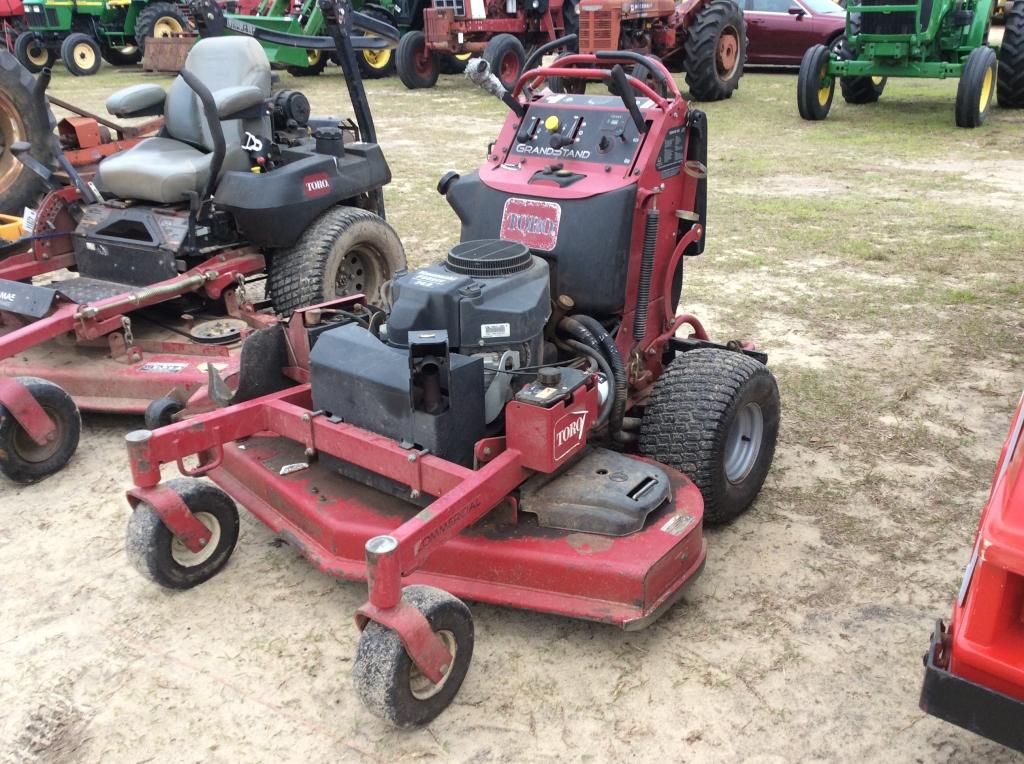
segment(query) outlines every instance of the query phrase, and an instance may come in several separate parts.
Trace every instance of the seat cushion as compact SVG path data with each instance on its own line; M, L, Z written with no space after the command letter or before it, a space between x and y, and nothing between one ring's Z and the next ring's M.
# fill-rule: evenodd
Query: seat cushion
M187 200L189 190L202 195L209 178L212 154L202 152L182 142L170 138L154 137L142 141L131 149L104 159L100 164L97 175L98 186L110 195L124 199L143 200L161 203L173 203Z

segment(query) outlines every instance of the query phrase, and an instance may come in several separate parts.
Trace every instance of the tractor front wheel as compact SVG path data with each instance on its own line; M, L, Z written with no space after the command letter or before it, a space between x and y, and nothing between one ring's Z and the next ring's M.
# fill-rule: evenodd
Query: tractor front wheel
M998 58L998 71L997 104L1003 108L1024 108L1024 2L1015 2L1005 14L1005 27Z
M142 50L136 45L130 45L120 48L106 47L102 47L101 51L103 59L113 66L132 66L138 64L142 58Z
M239 517L236 505L226 493L213 485L192 479L180 478L167 481L165 487L175 492L194 515L212 534L206 546L196 553L192 551L170 531L154 508L146 502L140 502L134 509L128 523L126 538L126 551L132 565L145 577L166 588L173 589L188 589L208 580L223 568L234 550L239 532Z
M362 50L357 55L357 61L361 76L365 79L378 79L390 77L394 74L396 69L394 48L385 48L378 50ZM362 12L375 19L389 24L394 23L392 19L381 11L369 9Z
M145 43L148 38L164 38L190 31L192 27L186 15L177 4L165 2L148 3L139 13L135 25L135 39L141 51L144 52Z
M313 222L292 247L277 251L271 258L268 274L267 287L273 307L280 316L289 316L297 308L315 304L346 295L363 294L371 305L383 304L385 285L397 271L406 267L405 253L399 238L389 224L372 212L351 207L335 207L325 212Z
M33 483L57 472L63 468L77 449L81 430L81 420L77 406L68 394L56 384L35 377L21 377L16 379L33 396L55 425L56 431L52 440L40 445L34 441L4 406L0 405L0 472L17 483Z
M712 0L697 16L688 30L684 46L685 78L691 94L697 101L717 101L729 98L738 86L743 73L747 50L746 27L742 11L733 0Z
M957 127L974 128L983 125L989 111L996 86L997 69L997 60L995 52L986 45L973 50L967 59L958 84L955 112Z
M522 70L526 57L525 49L519 39L510 34L499 34L489 40L485 47L482 57L487 61L491 71L500 81L507 90L512 90Z
M433 683L421 672L406 651L397 633L373 621L366 624L359 641L352 674L355 690L369 711L401 728L415 727L428 723L449 706L463 683L471 661L474 644L474 631L471 613L464 603L452 595L434 587L415 585L403 589L402 599L422 613L432 629L444 643L452 657L439 683Z
M292 65L287 66L286 71L293 76L298 77L318 76L323 72L329 59L329 55L325 51L312 49L306 51L307 63L305 66Z
M414 30L407 33L401 37L396 52L396 62L399 76L403 84L409 89L421 89L434 87L440 73L440 59L438 55L427 47L425 33L419 30Z
M54 51L42 45L33 31L24 31L15 39L14 52L17 59L30 73L35 74L52 65L56 58Z
M748 509L762 487L772 461L778 434L780 415L779 393L775 378L763 364L739 352L715 349L697 349L680 354L665 370L655 387L642 418L639 445L640 453L686 474L699 488L704 500L704 520L710 524L731 521Z
M797 98L800 116L806 120L816 121L826 119L834 97L835 79L828 72L830 57L829 48L819 44L808 49L802 60L798 75Z
M68 71L75 76L90 76L96 73L100 68L102 61L101 48L94 38L82 33L73 33L66 38L61 46L61 57Z

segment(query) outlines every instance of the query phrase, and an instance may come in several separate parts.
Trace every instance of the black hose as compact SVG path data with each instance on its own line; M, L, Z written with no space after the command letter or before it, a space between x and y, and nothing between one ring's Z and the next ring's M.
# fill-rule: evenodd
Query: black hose
M652 209L647 212L642 250L641 268L638 286L637 299L633 327L633 338L638 342L642 341L646 334L650 292L656 248L656 240L660 216L658 209Z
M604 356L608 363L612 372L613 390L613 402L609 422L610 431L613 436L621 430L625 412L627 392L627 377L621 355L613 339L599 322L589 316L578 314L571 317L565 317L558 323L558 328L584 344L589 346Z
M565 341L566 345L596 362L607 379L609 384L609 395L603 403L597 420L591 429L597 429L605 425L610 415L614 398L612 385L614 378L610 366L602 353L579 341L570 339Z

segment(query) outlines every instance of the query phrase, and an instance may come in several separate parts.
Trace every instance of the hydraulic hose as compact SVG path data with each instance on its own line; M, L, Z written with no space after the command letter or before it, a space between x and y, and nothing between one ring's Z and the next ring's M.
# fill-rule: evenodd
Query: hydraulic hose
M613 403L610 414L609 423L610 432L614 438L621 430L625 411L627 391L627 378L622 358L613 339L599 322L589 316L578 314L571 317L565 317L558 323L558 328L582 343L589 346L605 357L612 372L613 390Z
M596 362L598 366L609 382L609 395L603 404L597 420L592 429L597 429L605 425L610 415L615 396L613 386L614 376L608 363L600 351L594 349L588 345L576 340L568 339L564 344Z

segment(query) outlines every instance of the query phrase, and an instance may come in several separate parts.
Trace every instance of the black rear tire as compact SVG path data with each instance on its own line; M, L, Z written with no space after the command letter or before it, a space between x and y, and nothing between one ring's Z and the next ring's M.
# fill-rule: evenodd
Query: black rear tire
M370 304L379 305L383 303L385 285L397 271L406 267L405 252L398 237L390 225L374 213L356 208L336 207L328 210L315 220L292 247L278 251L272 256L268 272L267 286L272 304L279 315L288 316L297 308L315 304L344 295L362 293Z
M360 638L353 667L353 685L362 702L370 712L401 728L415 727L428 723L450 705L464 681L472 656L474 644L474 631L471 613L464 603L447 592L429 586L408 586L403 589L402 599L415 607L425 616L433 631L441 636L450 652L454 651L453 660L441 683L435 686L421 674L406 651L397 633L373 621L367 624Z
M45 166L50 167L60 146L54 130L55 124L45 101L31 97L36 81L12 54L0 49L0 145L5 149L16 140L31 143L29 155ZM10 152L5 150L0 155L0 213L21 216L25 207L34 207L46 190L42 179L27 167Z
M473 54L442 54L439 58L440 74L447 75L464 73L466 64Z
M997 72L996 74L997 60L995 52L986 46L982 46L971 51L964 66L957 89L955 116L957 126L965 128L975 128L981 126L987 117L996 87Z
M525 49L519 39L512 35L503 33L497 35L489 40L486 45L482 56L487 62L491 71L509 91L513 88L522 70L526 57Z
M749 508L762 486L772 462L780 422L780 404L777 383L767 367L742 353L715 349L699 349L682 353L668 366L656 384L643 416L639 444L640 453L686 474L699 488L704 499L704 520L711 524L731 521Z
M817 121L826 119L834 98L835 78L828 75L828 66L830 59L830 49L820 44L808 49L805 53L800 66L797 85L797 99L800 116L806 120Z
M144 53L145 40L152 37L165 37L174 33L191 31L193 28L188 18L180 7L173 3L163 2L155 2L147 5L140 11L136 19L134 34L140 53Z
M887 81L885 77L858 76L854 77L840 77L840 87L843 98L847 103L859 105L877 102L884 90ZM845 35L841 35L829 46L835 58L844 61L856 58L856 54L849 46ZM854 35L859 33L860 25L860 16L855 14L850 23L851 31Z
M361 76L365 79L380 79L390 77L396 72L395 51L392 47L377 51L368 50L357 52L356 56ZM375 19L389 24L393 24L393 19L383 12L372 9L363 9L363 13Z
M1005 14L1005 28L998 58L998 71L997 104L1003 108L1024 108L1024 2L1017 0Z
M213 534L208 547L197 553L192 552L174 536L151 505L141 501L134 509L129 519L126 536L126 551L132 565L145 577L166 588L179 590L191 588L211 578L223 568L234 550L239 535L239 517L236 505L225 492L213 485L193 479L179 478L166 481L163 485L178 494L188 508Z
M421 89L434 87L440 73L440 57L426 47L426 36L420 29L408 32L401 37L396 52L396 62L399 76L403 84L409 89Z
M31 31L25 31L17 36L14 46L14 54L23 67L33 74L41 72L44 68L52 66L57 57L54 51L40 44L35 33Z
M555 76L547 79L547 85L550 90L555 93L576 94L581 94L585 93L587 81L581 78ZM557 57L553 63L556 67L560 65L560 59L573 54L571 53L563 53Z
M35 443L4 406L0 405L0 472L13 481L24 484L35 482L59 471L65 466L77 449L81 430L81 420L77 406L68 394L58 385L42 379L31 377L20 377L16 379L27 389L57 426L54 441L41 446Z
M74 76L90 76L94 74L100 69L102 62L102 54L98 42L90 36L83 33L73 33L63 40L61 47L61 57L68 71Z
M286 67L286 71L293 76L298 77L308 77L320 75L324 70L330 57L327 53L321 50L308 50L307 57L308 65L302 66L290 65Z
M739 85L746 59L747 47L746 27L742 11L733 0L712 0L699 13L688 30L684 46L685 80L693 98L699 101L717 101L729 98Z

